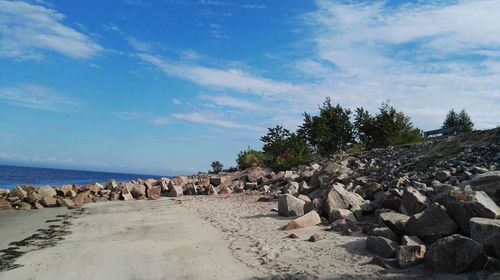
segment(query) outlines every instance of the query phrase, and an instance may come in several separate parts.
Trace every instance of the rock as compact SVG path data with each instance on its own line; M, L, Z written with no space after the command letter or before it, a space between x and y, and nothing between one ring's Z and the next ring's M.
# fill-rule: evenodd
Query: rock
M112 179L108 181L106 185L106 188L112 190L116 190L118 187L119 186L117 182L113 179Z
M363 204L364 200L359 194L353 193L345 190L343 184L334 184L331 189L328 193L326 201L327 211L331 212L332 209L338 209L336 208L345 209L358 209Z
M438 181L442 183L446 181L450 178L451 174L449 171L445 170L439 170L441 171L437 171L434 175L434 178Z
M321 223L321 219L317 212L313 211L310 212L288 223L284 228L284 230L291 230L295 229L311 227Z
M228 195L232 193L233 191L227 186L220 186L218 187L219 191L218 193L221 194Z
M59 188L59 194L62 196L67 197L71 197L69 192L73 190L73 186L71 185L63 185L63 186Z
M424 210L428 206L430 202L428 198L413 187L407 187L404 191L402 198L401 205L401 212L405 214L412 215L416 214Z
M104 186L98 183L93 183L95 184L90 185L88 189L90 190L92 194L96 195L100 193L99 192L103 189L104 189Z
M317 234L313 234L308 240L310 242L317 242L324 239L326 238L323 236L321 236Z
M500 220L496 220L492 219L475 217L470 219L470 235L472 239L478 241L484 246L485 252L498 258L500 258L500 254L496 253L500 251Z
M64 207L71 208L75 207L75 205L71 199L63 198L59 198L58 197L57 202L59 205L59 206Z
M0 198L0 210L4 210L9 209L11 208L11 204L6 200L2 198Z
M305 202L289 194L285 194L287 195L280 195L278 198L278 212L280 216L300 216L304 215L304 206Z
M58 206L56 198L52 196L44 196L40 201L41 204L46 207L54 207Z
M397 254L398 263L401 268L406 268L413 265L417 264L423 261L425 256L426 248L424 245L403 245L399 247Z
M161 197L161 186L159 185L155 185L157 186L152 186L147 188L147 197L152 200L157 199Z
M54 197L58 194L57 193L55 189L49 186L45 186L38 189L38 193L39 193L41 197L45 197L49 196Z
M178 176L180 177L176 177L170 180L170 183L172 183L172 186L178 186L182 187L189 183L189 181L187 177L183 176Z
M301 181L303 182L299 183L299 192L300 194L304 194L306 195L310 193L316 189L314 188L309 186L306 181Z
M379 215L379 219L381 222L395 233L401 236L403 235L405 231L404 229L407 222L410 218L409 216L402 214L394 212L386 212Z
M43 198L38 192L34 191L33 191L29 193L28 194L28 195L26 199L25 198L25 202L32 203L34 203L39 200Z
M451 193L448 199L446 208L449 216L456 222L462 234L469 235L470 231L470 227L469 222L472 217L481 217L485 218L496 219L500 217L500 209L490 197L485 192L475 191L476 192L464 193Z
M306 203L313 201L307 196L302 194L301 194L297 196L297 198L305 202Z
M429 247L425 257L425 265L430 269L437 272L456 273L466 272L479 270L486 264L488 260L480 243L469 238L456 234L440 239L435 242Z
M254 182L261 183L263 179L269 176L271 172L270 170L259 167L254 167L248 169L244 171L244 176L245 181L250 182Z
M430 237L440 237L450 235L454 233L457 229L457 225L447 214L446 209L442 206L436 203L434 203L422 212L411 217L407 222L405 226L405 232L409 235L415 235L421 238Z
M77 194L75 198L72 199L75 206L81 206L85 203L85 199L89 197L90 193L90 191L85 191Z
M332 209L329 214L329 220L332 222L339 219L348 219L354 222L357 222L357 220L353 213L349 210L345 209L341 209L335 208L336 209Z
M213 195L217 194L217 189L212 185L210 185L206 188L208 189L207 191L207 195Z
M291 194L289 195L297 196L299 192L299 183L297 182L290 182L284 187L283 192L285 194Z
M478 191L483 191L487 193L496 203L500 203L500 170L498 171L494 171L488 172L481 174L475 175L471 180L464 183L463 185L470 185L473 190Z
M169 191L168 194L169 197L181 197L183 194L183 190L181 186L177 185L172 185L174 186L171 186Z
M28 210L32 209L32 206L28 203L24 202L20 202L18 206L17 207L18 210Z
M416 236L410 236L404 235L401 241L401 243L404 245L422 245L424 244L422 240L421 240Z
M325 207L325 200L320 198L315 198L310 202L306 202L306 204L304 206L304 213L307 213L311 211L315 211L321 214L322 214Z
M37 201L38 202L33 203L33 208L36 209L43 209L44 207L41 203Z
M17 186L17 187L13 189L11 193L10 192L9 197L17 197L22 200L26 198L28 194L24 189L19 186Z
M218 186L224 182L225 181L225 177L219 176L210 176L209 180L209 184L213 185L214 186Z
M67 197L73 198L77 196L77 192L74 190L69 190L71 191L67 192Z
M301 238L297 235L293 233L289 235L288 234L287 238L293 239L297 239Z
M366 240L366 247L370 252L374 253L379 256L384 258L388 258L393 256L396 255L397 250L399 245L395 242L386 238L378 236L368 236Z
M146 188L144 185L140 184L135 184L133 188L130 192L132 194L133 198L138 199L142 199L146 197Z
M395 242L399 243L400 239L398 235L395 234L392 230L387 227L378 227L372 229L370 234L368 235L379 236L380 236L391 240Z
M344 235L349 235L353 232L359 231L360 230L356 223L350 220L346 219L338 219L332 223L331 230L333 231L342 233Z

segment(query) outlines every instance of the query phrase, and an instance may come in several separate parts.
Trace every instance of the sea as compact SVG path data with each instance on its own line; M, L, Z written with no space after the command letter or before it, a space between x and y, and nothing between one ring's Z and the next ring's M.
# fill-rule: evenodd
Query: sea
M158 179L162 177L172 177L170 176L163 176L143 174L117 173L108 172L88 171L61 169L47 168L0 165L0 189L3 188L11 189L20 185L43 186L49 185L54 187L69 184L75 184L82 185L96 183L106 184L110 179L114 179L118 182L124 182L132 180L153 178Z

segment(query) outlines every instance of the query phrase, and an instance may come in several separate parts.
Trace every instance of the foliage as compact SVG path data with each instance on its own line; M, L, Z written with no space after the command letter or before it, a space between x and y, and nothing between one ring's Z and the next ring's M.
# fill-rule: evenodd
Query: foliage
M289 169L292 167L307 163L311 161L315 158L309 146L306 141L295 133L290 133L290 131L278 125L277 127L268 129L268 133L260 138L263 143L263 151L266 156L266 166L270 167L274 170L279 171Z
M454 110L455 109L451 109L448 113L443 124L442 128L445 129L449 128L453 128L457 130L457 132L469 132L473 130L474 125L469 115L464 109L462 110L457 114Z
M213 173L218 174L223 170L223 164L218 161L213 161L211 164L212 169Z
M344 152L354 141L353 130L353 126L350 121L351 110L343 108L338 104L336 106L332 106L330 98L326 98L319 110L319 116L312 116L307 113L304 113L304 121L297 131L299 137L305 139L310 146L314 149L314 151L323 156L328 156L331 154L339 152Z
M243 170L252 167L263 167L265 163L266 159L266 155L262 152L250 149L250 146L248 149L244 151L240 151L237 156L236 162L239 170Z

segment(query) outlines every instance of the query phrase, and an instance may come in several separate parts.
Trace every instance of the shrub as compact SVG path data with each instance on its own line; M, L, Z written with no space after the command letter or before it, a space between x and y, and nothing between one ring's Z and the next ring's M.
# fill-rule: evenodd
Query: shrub
M213 161L211 164L212 169L213 173L218 174L223 170L223 164L218 161Z
M243 170L252 167L263 167L265 163L266 159L266 157L264 153L259 151L253 150L249 148L248 149L244 151L240 151L237 156L236 162L239 170Z
M455 109L451 109L448 113L444 122L442 126L443 129L452 128L456 129L457 132L469 132L473 130L474 124L471 119L469 115L464 109L462 110L457 114L454 110Z

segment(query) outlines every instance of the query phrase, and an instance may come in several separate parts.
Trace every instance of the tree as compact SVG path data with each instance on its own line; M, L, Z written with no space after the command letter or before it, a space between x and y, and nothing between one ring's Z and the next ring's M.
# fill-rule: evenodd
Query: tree
M304 122L299 128L297 134L302 138L319 154L323 156L328 156L331 154L345 151L354 141L353 126L350 121L351 110L342 108L338 103L335 107L332 104L330 98L327 97L319 109L320 111L319 116L312 116L304 112Z
M244 151L240 151L237 156L236 162L239 170L243 170L252 167L263 167L265 163L266 159L266 155L263 152L254 150L249 147Z
M218 161L213 161L211 164L212 169L213 173L218 174L223 170L223 164Z
M442 126L443 129L453 128L454 129L458 132L469 132L473 130L474 125L468 113L463 109L457 114L454 110L455 109L451 109L448 113Z
M306 141L295 133L290 133L290 131L278 125L277 127L268 129L268 133L260 138L264 144L262 149L266 157L266 165L277 171L285 170L295 166L307 163L313 160L314 156Z

